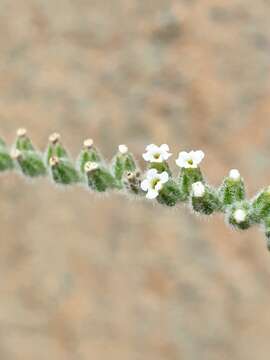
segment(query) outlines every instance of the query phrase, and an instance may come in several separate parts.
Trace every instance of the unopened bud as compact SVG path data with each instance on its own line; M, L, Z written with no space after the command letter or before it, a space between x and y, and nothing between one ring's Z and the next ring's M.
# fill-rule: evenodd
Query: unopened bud
M203 183L199 181L200 182L196 182L192 184L192 188L193 196L196 197L203 197L205 193L205 187Z
M233 214L233 216L236 222L237 223L239 224L245 221L247 217L247 214L245 210L241 209L237 209Z
M88 173L89 173L99 168L99 164L95 162L87 162L84 167L85 172Z
M126 145L122 144L123 145L119 145L118 148L119 152L122 154L126 154L128 151L128 147Z
M137 176L132 172L127 172L126 174L126 178L129 180L131 180L135 178Z
M61 136L60 135L59 133L54 133L50 135L49 138L49 142L53 144L55 144L59 141Z
M49 159L49 163L51 167L52 167L56 166L59 162L59 158L57 156L53 156Z
M240 172L236 169L231 169L229 173L229 178L234 181L239 181L241 176L240 177Z
M22 137L26 136L27 132L28 131L24 128L19 128L17 131L17 135L18 137Z
M93 139L89 138L90 139L86 139L83 144L86 149L88 149L92 148L94 142Z

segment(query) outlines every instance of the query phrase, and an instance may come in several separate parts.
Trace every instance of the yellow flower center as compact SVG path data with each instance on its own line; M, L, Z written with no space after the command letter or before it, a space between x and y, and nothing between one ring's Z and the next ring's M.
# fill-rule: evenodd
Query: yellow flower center
M159 182L161 180L157 179L153 179L151 182L151 186L154 190L155 188L155 187Z

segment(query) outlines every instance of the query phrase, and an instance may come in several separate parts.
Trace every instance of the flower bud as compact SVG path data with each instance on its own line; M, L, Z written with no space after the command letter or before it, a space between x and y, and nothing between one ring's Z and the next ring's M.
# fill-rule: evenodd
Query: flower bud
M157 201L161 204L163 204L171 207L176 205L181 199L181 191L180 191L178 183L171 179L169 179L167 183L165 183L161 190L160 190L158 198L157 196Z
M240 181L241 177L240 172L236 169L231 169L229 173L229 178L234 181Z
M34 147L30 139L27 135L27 133L26 129L22 128L21 128L17 130L17 137L15 145L16 148L21 151L34 151Z
M80 181L80 177L78 173L71 162L70 161L66 159L60 158L59 157L54 155L49 159L50 171L51 176L54 182L58 184L65 185L71 185L79 182Z
M47 172L42 157L39 153L35 151L27 150L21 151L17 149L13 149L11 155L17 164L18 167L22 173L26 176L34 178L34 177L45 176Z
M135 160L133 156L129 151L127 146L122 144L123 145L119 145L118 149L118 153L115 156L112 161L112 168L114 176L116 180L119 184L119 186L122 186L122 180L125 172L134 172L136 169L136 164Z
M196 183L197 182L203 182L203 177L201 171L199 167L193 168L184 168L184 166L181 170L179 180L179 186L181 193L181 201L185 201L189 198L192 188L192 184Z
M94 145L94 144L93 140L89 138L85 140L83 144L84 145L79 155L77 163L81 173L84 174L85 166L86 163L90 162L94 162L98 163L103 162L103 161L102 157L97 149Z
M243 181L238 170L237 169L233 169L229 171L229 176L225 178L219 190L219 193L220 199L225 207L239 201L241 201L245 199L245 186Z
M19 128L17 131L17 137L22 137L26 136L27 132L28 131L24 128Z
M246 201L242 201L234 204L233 205L228 207L226 211L227 219L229 223L230 224L234 227L239 229L244 230L248 228L253 224L252 217L252 211L250 203Z
M60 159L68 160L69 158L68 152L62 144L60 140L60 134L56 133L54 133L49 136L49 142L48 146L46 150L45 157L46 164L49 165L50 161L51 158L55 156L59 158Z
M203 197L205 194L205 185L201 182L197 182L192 184L192 192L194 197Z
M98 163L94 162L87 162L84 167L84 170L86 177L88 185L92 190L99 192L103 192L107 190L108 189L112 189L117 187L116 181L115 180L111 173L103 166Z
M194 211L200 213L207 215L211 214L215 211L220 211L222 206L219 200L218 196L215 190L209 186L204 184L200 181L192 184L191 199L191 205Z
M52 133L49 137L49 142L54 145L58 142L59 142L61 137L59 133Z

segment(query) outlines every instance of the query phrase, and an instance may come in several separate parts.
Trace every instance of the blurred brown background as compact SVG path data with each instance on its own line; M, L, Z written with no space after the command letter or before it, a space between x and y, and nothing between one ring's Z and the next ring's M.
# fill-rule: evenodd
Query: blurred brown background
M46 179L29 184L15 174L0 177L0 215L1 237L0 264L0 360L178 360L269 359L270 303L270 256L265 247L263 234L256 229L241 233L232 231L225 226L221 217L215 216L206 221L192 215L183 207L171 210L145 202L132 202L118 195L99 197L92 196L79 187L66 190L53 187ZM0 132L11 144L17 127L26 126L37 146L44 149L49 133L60 131L65 142L75 157L84 138L93 137L106 156L110 158L119 143L126 143L139 158L146 144L168 142L176 156L178 150L202 148L206 153L203 170L211 183L218 185L231 167L239 168L248 185L250 197L262 186L269 183L270 55L270 3L266 0L173 0L24 0L0 0Z

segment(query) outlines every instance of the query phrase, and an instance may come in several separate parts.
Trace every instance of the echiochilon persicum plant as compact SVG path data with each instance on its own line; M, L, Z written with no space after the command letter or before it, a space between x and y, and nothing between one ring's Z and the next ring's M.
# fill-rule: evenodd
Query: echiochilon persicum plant
M0 172L15 170L30 178L49 176L54 183L66 186L81 183L94 192L103 192L113 190L139 197L145 197L150 200L171 207L183 202L187 203L194 212L207 216L216 212L223 213L227 223L236 229L245 230L256 224L261 225L266 235L268 249L270 250L270 185L262 190L252 199L247 199L244 182L238 170L232 169L219 187L215 188L207 183L200 169L199 165L204 157L204 153L200 151L180 152L176 162L181 171L176 177L172 174L167 161L171 155L168 145L164 144L160 146L152 144L147 146L145 152L142 156L147 163L147 168L144 173L140 170L133 156L129 151L126 145L119 145L118 151L109 165L104 159L99 151L95 146L92 139L86 139L75 165L71 159L68 152L62 144L59 134L55 133L49 137L49 143L44 154L36 150L25 129L18 129L15 143L9 151L4 141L0 139Z

